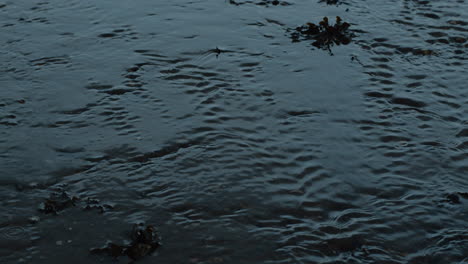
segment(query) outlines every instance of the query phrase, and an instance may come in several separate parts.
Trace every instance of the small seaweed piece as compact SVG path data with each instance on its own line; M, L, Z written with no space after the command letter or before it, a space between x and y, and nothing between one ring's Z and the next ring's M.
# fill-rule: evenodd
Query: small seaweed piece
M50 197L44 202L39 206L39 211L40 211L46 214L55 214L55 216L59 212L67 208L75 206L77 201L80 199L74 196L70 196L67 192L63 191L61 192L57 192L51 193Z
M121 256L126 256L134 261L142 258L146 256L150 255L160 246L159 237L154 226L150 225L145 226L145 225L140 223L134 225L130 235L131 242L126 245L120 245L113 243L109 243L104 247L100 248L96 248L90 249L90 253L95 254L106 253L114 258Z
M280 5L284 6L291 5L289 2L276 0L270 0L252 1L254 0L248 1L241 1L229 0L229 3L237 6L247 4L254 4L260 6L265 6L267 7L271 5L277 6Z
M98 254L105 253L111 256L115 259L119 257L120 256L124 256L126 248L122 246L112 243L107 243L107 245L101 248L96 248L90 249L90 253L94 254Z
M321 49L328 50L331 54L331 46L336 45L346 45L350 43L353 36L353 34L348 31L350 24L346 22L343 22L341 18L337 15L335 25L330 25L328 17L324 17L319 23L318 25L310 22L296 28L295 32L291 33L291 38L293 42L298 42L302 40L315 40L312 44L314 46Z
M134 260L136 260L148 255L152 254L159 246L159 239L154 226L150 225L146 226L145 228L143 224L135 224L131 233L132 242L127 248L126 252L127 256Z
M468 193L464 192L453 192L455 193L450 193L446 195L446 199L443 201L453 204L461 204L462 202L461 198L466 199L468 199Z
M52 214L57 215L59 212L71 207L82 206L82 210L87 210L98 209L102 213L114 208L114 206L110 204L101 204L99 200L94 198L86 197L81 199L76 196L72 196L62 189L56 191L51 193L49 197L43 202L39 205L38 210L43 213L48 214Z
M83 210L88 210L97 209L102 213L106 212L108 209L112 209L114 208L112 205L108 204L101 204L99 200L93 198L87 197L86 201L85 199L86 204L83 208Z
M319 3L324 3L324 2L328 5L337 5L341 4L341 1L339 0L320 0Z
M446 196L446 201L451 203L454 204L460 204L460 200L459 196L455 193L451 193Z

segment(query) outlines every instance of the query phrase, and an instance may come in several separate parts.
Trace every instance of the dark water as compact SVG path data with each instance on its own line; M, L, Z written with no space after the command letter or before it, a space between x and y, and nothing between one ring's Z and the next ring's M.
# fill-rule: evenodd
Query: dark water
M115 263L110 256L88 254L90 248L103 246L108 241L120 242L128 238L127 232L135 222L143 222L157 226L163 244L154 256L143 258L139 263L468 263L468 77L467 72L468 4L463 0L334 1L290 0L276 5L271 1L198 1L92 0L49 1L0 1L0 213L0 258L2 263ZM306 42L292 43L288 29L310 22L317 23L324 16L339 16L350 24L356 35L349 45L332 48L333 55ZM105 212L69 207L55 215L38 213L37 208L54 190L64 190L80 198L91 197L115 207ZM121 257L117 263L128 263L128 259Z

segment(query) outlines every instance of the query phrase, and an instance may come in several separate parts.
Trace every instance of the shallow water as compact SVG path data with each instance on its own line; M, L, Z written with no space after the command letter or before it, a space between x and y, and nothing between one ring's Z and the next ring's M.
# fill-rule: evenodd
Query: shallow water
M349 0L335 1L261 1L144 1L102 0L41 1L0 1L0 62L0 184L0 258L2 263L116 263L109 256L89 254L89 249L128 239L127 232L135 222L143 222L157 226L163 244L154 256L145 257L137 263L468 263L468 107L467 72L468 4L463 0L428 1L414 0L366 1ZM333 46L330 52L313 47L309 41L291 42L290 30L307 22L317 23L325 16L339 16L350 24L356 35L348 46ZM67 208L56 215L41 214L36 208L58 188L83 199L90 197L114 206L110 211L84 210L79 206ZM128 259L121 257L117 263L128 263Z

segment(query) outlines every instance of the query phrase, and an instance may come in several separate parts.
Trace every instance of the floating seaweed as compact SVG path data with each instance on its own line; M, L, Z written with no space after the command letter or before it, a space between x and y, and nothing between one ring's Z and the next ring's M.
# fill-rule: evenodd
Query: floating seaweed
M320 49L328 50L332 55L331 48L334 45L339 45L341 44L346 45L350 43L353 36L353 34L348 31L350 24L346 22L342 22L342 19L337 15L335 25L330 25L327 17L324 17L322 21L320 21L318 25L312 23L308 23L302 26L296 28L294 32L290 34L293 42L298 42L302 40L314 40L312 45Z
M343 1L341 0L320 0L319 3L326 3L328 5L339 5L343 4Z
M96 209L103 213L108 210L113 208L113 206L109 204L101 204L99 200L94 198L86 197L85 199L81 199L75 196L71 196L71 195L64 191L51 193L49 198L39 205L39 211L48 214L52 214L56 215L60 212L68 208L74 207L81 204L83 210L91 210Z
M276 6L280 5L284 6L291 5L291 3L285 1L273 0L252 1L241 1L229 0L229 3L237 6L245 4L254 4L260 6L268 6L272 5Z
M109 255L115 258L122 256L126 256L133 260L137 260L150 255L160 246L159 236L157 235L155 227L151 225L146 226L140 223L134 225L130 235L131 242L126 245L120 245L113 243L108 243L105 247L92 249L89 251L93 254L99 254L104 253Z
M460 204L461 202L460 197L467 199L468 199L468 193L464 192L454 192L456 193L451 193L447 195L445 200L443 201L453 204Z
M61 192L56 192L52 193L48 199L39 206L39 211L40 211L46 214L55 214L55 216L59 212L67 208L75 206L77 201L79 200L78 197L72 196L70 196L67 192L63 191Z
M328 5L337 5L339 2L339 0L320 0L319 3L326 3Z
M109 204L101 204L99 200L93 198L87 197L87 199L85 201L86 205L82 208L85 210L91 210L96 209L100 211L100 213L103 213L110 209L111 209L115 208L111 205Z

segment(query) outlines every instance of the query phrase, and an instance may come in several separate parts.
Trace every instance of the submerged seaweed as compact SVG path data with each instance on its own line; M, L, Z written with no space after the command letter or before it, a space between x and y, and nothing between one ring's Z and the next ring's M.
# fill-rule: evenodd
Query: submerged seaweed
M150 225L145 226L145 225L140 223L134 225L130 235L131 242L126 245L120 245L113 243L109 243L105 246L101 248L95 248L90 250L91 254L96 254L105 253L115 258L122 256L126 256L133 260L137 260L154 253L156 249L160 246L159 237L154 226Z
M91 210L95 209L99 210L100 213L103 213L110 209L112 209L115 207L109 204L101 204L99 200L93 198L87 197L87 199L85 201L86 204L83 207L84 210Z
M61 192L57 192L51 193L49 198L39 206L39 211L40 211L46 214L57 214L61 211L67 208L72 207L76 205L76 201L78 201L78 198L74 196L70 196L67 192L63 191Z
M51 193L49 197L43 202L39 206L38 210L43 213L48 214L52 214L56 215L60 212L68 208L74 207L78 205L82 205L82 210L91 210L96 209L103 213L109 209L113 209L113 205L109 204L101 204L99 200L89 197L85 197L84 199L80 199L79 197L71 195L65 191L61 190L56 192Z
M320 49L328 50L331 54L331 47L334 45L339 45L341 44L346 45L350 43L353 35L349 30L350 24L346 22L343 22L341 18L338 15L336 18L336 22L334 25L330 25L329 22L328 17L324 17L322 21L320 21L318 25L310 22L296 28L295 32L291 33L291 38L293 42L298 42L302 40L313 40L312 45Z

